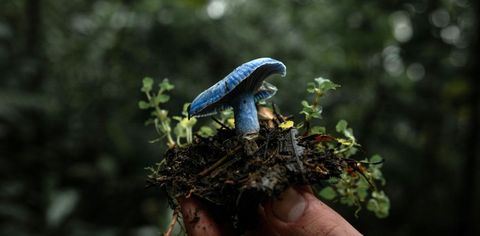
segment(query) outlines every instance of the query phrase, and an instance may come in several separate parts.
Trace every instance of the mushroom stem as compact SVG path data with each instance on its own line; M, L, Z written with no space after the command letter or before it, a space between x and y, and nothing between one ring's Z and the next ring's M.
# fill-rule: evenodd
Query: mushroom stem
M254 99L254 95L251 93L242 93L237 95L235 99L231 102L231 106L232 106L234 110L235 124L236 133L239 135L245 136L249 134L258 133L259 129L259 125L255 103Z

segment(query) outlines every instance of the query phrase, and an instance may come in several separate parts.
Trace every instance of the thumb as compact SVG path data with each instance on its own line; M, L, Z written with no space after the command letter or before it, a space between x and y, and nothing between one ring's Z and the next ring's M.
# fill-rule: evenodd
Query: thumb
M309 188L297 188L299 189L289 188L277 198L272 200L265 205L264 210L264 214L265 220L275 232L281 235L297 235L301 236L314 235L334 236L339 235L362 235L342 217L337 213L314 196Z

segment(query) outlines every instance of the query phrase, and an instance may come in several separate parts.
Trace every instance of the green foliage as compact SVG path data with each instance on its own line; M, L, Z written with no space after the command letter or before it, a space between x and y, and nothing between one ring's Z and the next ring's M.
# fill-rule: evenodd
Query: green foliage
M187 110L190 104L188 103L187 103L183 105L182 116L173 116L173 119L177 120L178 122L174 130L176 137L177 145L182 146L185 144L182 144L181 139L186 139L186 144L188 144L192 143L193 139L193 134L192 130L195 124L197 123L197 119L194 117L188 118L188 110Z
M318 193L320 197L321 197L328 200L332 200L336 198L337 197L337 193L336 192L332 187L328 186L326 187L325 187Z
M147 101L138 101L138 107L143 110L151 110L151 117L144 123L147 125L153 124L157 133L160 137L156 139L152 140L152 142L158 142L161 138L166 137L167 139L167 146L171 148L176 145L180 146L184 146L192 143L194 134L193 129L198 120L194 117L188 117L188 111L189 103L184 103L182 111L182 116L173 116L170 118L167 110L162 109L160 105L169 101L170 97L166 92L173 90L174 86L166 78L158 84L159 90L155 93L152 92L154 81L151 77L143 78L141 91L145 93ZM203 125L197 133L198 134L203 137L207 137L213 135L214 131L209 127ZM172 119L177 121L172 133L172 128L171 123Z
M336 131L341 134L346 138L340 138L336 140L341 144L341 146L333 152L336 154L341 154L345 156L346 157L348 157L356 153L357 149L357 147L361 146L356 141L356 139L353 134L353 130L350 128L348 128L348 122L344 120L340 120L337 124L336 127Z
M311 126L309 133L312 134L325 134L326 132L326 128L322 126L313 126L312 128Z
M390 207L390 201L383 191L379 192L375 191L373 192L372 193L372 198L368 201L367 205L367 209L375 213L377 217L382 218L384 218L388 216Z
M318 133L325 133L325 128L320 126L315 126L311 127L311 123L313 119L322 119L322 112L323 108L320 104L320 98L326 94L330 90L334 90L341 85L336 84L329 80L320 77L314 79L314 82L309 82L307 85L307 92L313 95L313 98L311 102L304 100L301 103L302 107L302 111L299 113L304 115L304 123L300 123L305 125L306 131L313 134Z
M313 119L319 119L321 118L322 108L321 106L315 103L311 104L305 100L304 99L301 103L303 107L303 110L299 113L305 115L305 119L306 121L310 121Z
M350 128L348 128L348 122L344 120L341 120L337 123L336 127L336 131L342 134L347 138L353 142L355 141L355 137L353 135L353 130Z
M223 123L225 125L230 128L234 128L234 114L232 109L226 109L228 110L221 111L219 114L219 121ZM219 124L216 123L214 124L216 128L220 128Z
M197 134L201 136L202 137L206 138L207 137L212 136L216 133L215 132L211 127L206 126L202 126L197 132Z
M314 82L309 82L307 85L307 92L313 94L314 94L319 97L323 96L326 92L330 90L334 90L339 87L341 86L337 84L336 84L329 80L321 77L314 79Z
M382 159L379 155L373 155L369 160L365 159L364 161L360 162L351 159L357 152L359 146L354 135L352 128L348 127L348 122L344 120L339 120L335 127L336 131L344 136L343 138L335 138L339 145L332 146L334 154L344 159L349 166L339 178L332 178L328 181L328 185L318 192L319 196L327 200L337 200L341 203L350 206L357 206L356 215L362 209L362 205L367 204L367 209L375 213L376 216L380 218L387 217L389 210L389 200L383 191L378 192L376 188L375 182L379 182L383 187L386 182L380 169L382 167L381 163ZM329 90L334 90L340 86L326 79L321 78L317 78L312 82L308 83L307 92L314 95L312 105L306 101L302 101L303 110L300 113L305 115L305 123L308 124L313 118L317 119L321 118L321 107L319 103L320 98ZM309 134L326 134L325 128L320 126L314 126L309 129Z
M151 109L151 117L147 120L145 124L148 125L153 124L157 133L160 137L151 142L156 142L160 140L160 138L167 137L167 146L172 147L176 144L172 136L171 119L168 115L168 111L164 109L161 109L160 104L168 102L170 97L165 93L175 88L166 78L159 84L159 88L157 92L152 92L153 88L154 80L149 77L145 77L142 82L142 86L141 91L146 95L147 101L139 101L138 104L139 108L143 110Z
M378 183L382 186L385 186L386 182L380 169L383 166L377 162L382 159L379 155L374 155L368 160L366 159L361 162L350 162L352 163L339 178L331 178L328 182L330 185L319 191L319 196L325 199L330 200L338 201L343 204L357 207L356 214L362 209L362 206L366 204L366 209L373 212L377 217L381 218L388 217L390 206L389 197L382 191L378 191L376 183Z

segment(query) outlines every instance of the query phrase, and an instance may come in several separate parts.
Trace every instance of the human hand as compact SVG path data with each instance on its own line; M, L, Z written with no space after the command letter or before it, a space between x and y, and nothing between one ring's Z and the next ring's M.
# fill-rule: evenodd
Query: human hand
M253 231L246 232L246 235L296 235L300 236L317 235L329 236L346 235L362 235L342 217L337 213L314 196L309 187L301 187L299 188L289 188L278 197L259 207L260 223L259 227ZM206 207L197 200L191 198L180 200L181 209L185 225L188 235L192 236L207 235L217 236L218 235L232 235L234 231L229 226L228 222L223 222L215 221Z

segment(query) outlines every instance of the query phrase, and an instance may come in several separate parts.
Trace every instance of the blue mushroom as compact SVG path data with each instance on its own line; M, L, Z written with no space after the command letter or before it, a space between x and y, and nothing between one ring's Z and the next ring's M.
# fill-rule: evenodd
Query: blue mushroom
M255 103L261 100L267 99L274 95L277 91L276 87L264 81L269 76L273 74L280 74L283 78L286 74L286 68L284 64L277 60L269 58L260 58L247 62L238 67L224 78L211 87L200 94L194 99L189 108L189 116L195 117L199 117L212 115L224 109L233 108L235 117L235 127L237 134L244 136L251 134L259 133L259 125Z

